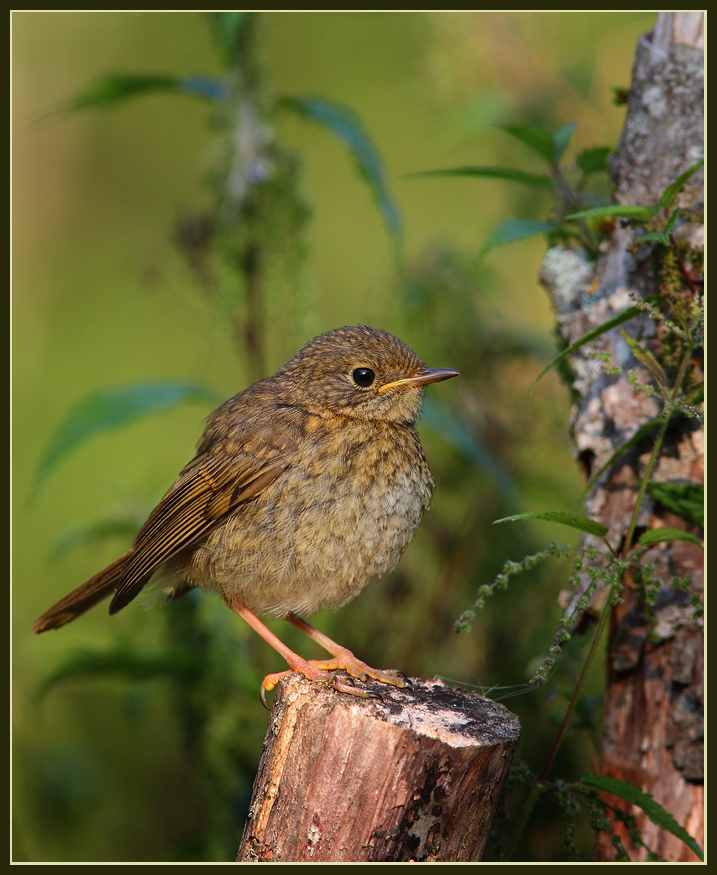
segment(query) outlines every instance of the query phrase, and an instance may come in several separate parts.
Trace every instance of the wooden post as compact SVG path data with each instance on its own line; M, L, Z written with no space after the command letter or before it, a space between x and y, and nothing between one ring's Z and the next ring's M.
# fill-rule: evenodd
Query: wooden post
M412 688L399 689L372 682L363 685L381 697L373 700L346 695L295 674L279 682L237 861L314 862L404 861L479 861L483 857L496 806L520 733L519 719L500 704L474 693L447 687L443 682L411 679Z

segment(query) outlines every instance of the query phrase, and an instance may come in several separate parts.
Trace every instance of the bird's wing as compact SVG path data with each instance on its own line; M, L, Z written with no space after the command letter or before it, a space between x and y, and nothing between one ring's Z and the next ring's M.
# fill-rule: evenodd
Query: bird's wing
M183 470L178 479L155 508L135 537L131 556L125 567L122 581L118 587L110 605L110 613L117 612L135 597L159 566L206 535L242 504L256 497L268 487L290 464L291 454L284 452L264 459L249 453L237 455L209 451L198 454Z

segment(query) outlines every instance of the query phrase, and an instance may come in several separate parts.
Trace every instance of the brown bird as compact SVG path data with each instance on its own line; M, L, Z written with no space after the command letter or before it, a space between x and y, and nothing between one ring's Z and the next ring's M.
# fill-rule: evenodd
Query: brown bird
M358 695L368 695L330 672L342 669L356 680L368 677L401 687L406 684L400 672L371 668L300 618L326 607L337 609L355 597L372 577L394 569L429 505L434 484L415 428L425 385L458 376L454 369L428 368L403 341L382 330L359 326L334 329L312 340L272 376L235 395L211 414L195 455L137 533L131 549L57 603L34 623L35 633L62 626L112 594L109 613L114 614L134 599L161 566L173 573L178 582L167 594L170 601L196 587L218 591L224 601L284 657L291 669L315 680L331 680L336 689ZM255 615L285 617L328 651L332 658L308 661L291 651ZM283 672L266 676L260 693L273 688Z

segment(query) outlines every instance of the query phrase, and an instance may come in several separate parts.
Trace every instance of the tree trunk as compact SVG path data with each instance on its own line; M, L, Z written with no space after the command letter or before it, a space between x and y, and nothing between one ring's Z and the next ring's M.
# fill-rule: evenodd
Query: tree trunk
M621 604L612 611L608 656L601 773L627 781L652 794L702 846L703 842L703 628L690 600L703 592L703 555L699 547L685 540L655 545L644 556L660 583L657 599L648 617L637 586L628 581ZM702 13L659 13L656 29L640 38L634 62L626 122L612 166L617 203L649 206L656 203L665 188L703 156L703 82ZM644 299L659 292L650 257L629 246L644 231L619 222L604 255L593 265L577 250L550 249L543 266L543 277L558 311L558 326L566 343L571 343L633 303L629 291ZM606 374L592 353L605 351L625 370L639 366L617 328L581 349L571 361L577 398L573 409L572 428L578 456L589 478L646 422L659 414L660 408L652 396L637 393L626 379ZM651 448L649 440L618 458L587 499L588 515L606 524L613 535L625 534ZM698 420L681 417L668 429L665 446L651 480L703 483L703 429ZM640 810L625 803L620 806L634 815L644 842L663 861L693 861L698 859L679 839L655 826ZM699 537L702 531L647 496L638 524L638 531L661 527L687 529ZM687 183L679 203L688 210L702 210L703 175L700 171ZM655 337L655 322L645 316L624 324L621 328L644 342ZM614 824L632 861L647 860L646 848L633 846L623 825ZM695 251L702 247L701 227L693 222L674 232L684 233ZM596 849L596 860L614 859L609 836L601 832ZM674 578L688 575L692 579L688 591L672 586Z
M477 694L448 688L443 683L413 679L411 688L399 689L372 682L364 684L381 698L363 699L341 693L293 674L279 683L246 825L238 854L237 861L311 862L410 861L477 861L482 859L499 796L520 734L519 720L504 707Z

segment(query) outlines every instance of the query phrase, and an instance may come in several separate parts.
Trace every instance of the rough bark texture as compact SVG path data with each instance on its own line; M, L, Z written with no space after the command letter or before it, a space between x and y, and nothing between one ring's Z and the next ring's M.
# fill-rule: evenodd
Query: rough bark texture
M651 547L643 561L653 563L661 585L650 619L635 587L627 583L623 603L613 610L609 641L601 773L628 781L652 794L699 843L703 843L703 630L689 599L703 590L703 553L695 544L681 541ZM648 206L657 202L664 188L703 156L703 61L701 14L659 13L657 30L642 37L637 47L625 126L611 169L618 203ZM628 246L644 231L619 223L598 263L590 263L582 251L551 249L543 264L543 279L555 303L559 330L568 345L634 303L630 291L643 298L657 293L650 250L628 252ZM624 377L607 375L593 353L607 351L624 370L639 367L617 328L582 349L571 361L575 400L571 424L577 455L588 477L599 469L644 423L659 414L660 407L652 396L637 394ZM613 547L620 548L651 449L650 440L617 459L588 497L587 514L609 526ZM652 480L703 482L703 429L695 419L682 418L670 431ZM692 861L698 859L679 839L659 829L636 808L624 807L635 815L645 843L664 861ZM687 522L647 497L638 522L638 531L659 527L689 529ZM679 201L684 207L701 208L703 180L701 172L692 177ZM644 342L655 336L655 322L644 316L620 327ZM646 860L646 850L632 847L625 829L615 825L632 860ZM609 837L601 833L595 854L598 860L614 859ZM688 574L692 580L689 592L671 587L673 577ZM701 245L701 228L687 225L685 232L696 249Z
M362 699L339 693L294 674L279 684L237 861L293 861L334 862L383 861L477 861L482 859L496 806L521 731L517 718L501 705L473 693L447 688L443 683L413 679L411 688L402 690L371 682L365 685L382 698Z

